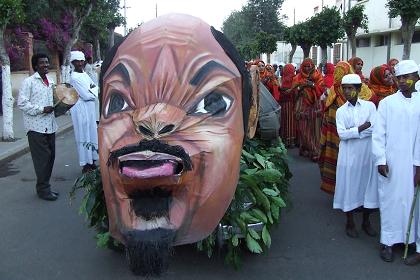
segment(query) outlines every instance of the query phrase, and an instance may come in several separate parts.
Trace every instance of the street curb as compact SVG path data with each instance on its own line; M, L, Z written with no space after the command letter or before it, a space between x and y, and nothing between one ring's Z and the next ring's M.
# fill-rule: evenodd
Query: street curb
M25 154L29 151L29 146L28 141L26 135L25 137L19 140L15 144L15 146L3 152L0 152L0 165L2 165L21 156ZM72 122L70 122L64 125L63 125L58 129L56 133L56 137L69 131L73 129L73 125Z

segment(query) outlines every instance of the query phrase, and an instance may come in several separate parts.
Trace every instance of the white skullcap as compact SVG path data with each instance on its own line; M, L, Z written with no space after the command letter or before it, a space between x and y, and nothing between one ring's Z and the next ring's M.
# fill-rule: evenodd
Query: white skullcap
M284 62L280 62L279 65L280 66L285 66L285 63Z
M346 74L342 79L341 84L360 84L362 83L359 75L355 74Z
M85 61L85 57L83 52L79 51L71 51L71 55L70 62L75 61L73 60L78 60Z
M418 66L414 60L403 60L396 64L395 67L395 75L398 76L404 75L412 73L418 73L419 69L419 67Z

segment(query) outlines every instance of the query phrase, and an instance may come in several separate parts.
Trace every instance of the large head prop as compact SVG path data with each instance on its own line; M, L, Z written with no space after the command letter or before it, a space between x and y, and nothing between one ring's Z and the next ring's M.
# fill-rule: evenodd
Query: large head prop
M191 16L176 14L163 16L144 24L129 34L119 46L115 46L102 65L101 76L101 119L98 132L101 171L109 218L110 231L113 237L125 244L129 253L135 255L136 250L144 255L152 247L158 250L168 246L195 242L208 236L215 228L224 214L234 194L238 179L240 158L244 133L247 129L251 89L250 81L242 60L230 42L220 33L199 19Z

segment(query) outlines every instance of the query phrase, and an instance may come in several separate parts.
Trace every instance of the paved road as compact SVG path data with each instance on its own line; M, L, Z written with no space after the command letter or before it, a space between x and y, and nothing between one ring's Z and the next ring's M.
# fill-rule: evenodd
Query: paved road
M398 257L394 263L388 264L381 261L378 255L378 239L368 237L362 233L359 239L348 239L344 233L344 217L340 212L331 210L331 197L318 190L319 177L317 166L299 157L292 151L290 157L290 166L295 175L292 181L291 192L294 207L282 213L283 217L281 223L274 231L272 248L267 255L257 256L249 254L244 256L242 269L238 272L224 265L222 256L210 260L191 246L184 246L176 248L169 270L161 279L299 279L400 279L409 280L420 279L420 267L406 267ZM69 132L57 138L57 154L52 183L62 194L57 202L47 202L37 199L34 192L34 173L30 156L27 154L0 167L0 280L48 280L52 279L75 280L142 279L133 276L126 265L123 255L112 251L96 248L93 232L83 224L83 217L78 215L79 200L70 206L67 194L80 171L77 162L73 133ZM374 225L378 227L378 214L374 218Z

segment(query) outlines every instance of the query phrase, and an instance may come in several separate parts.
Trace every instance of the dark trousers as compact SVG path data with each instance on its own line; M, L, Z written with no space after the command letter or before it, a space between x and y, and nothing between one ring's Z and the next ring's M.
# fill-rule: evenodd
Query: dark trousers
M30 150L35 171L37 178L36 188L37 194L44 194L50 192L50 183L49 183L54 163L55 157L55 134L46 134L30 131L27 133L29 145Z

